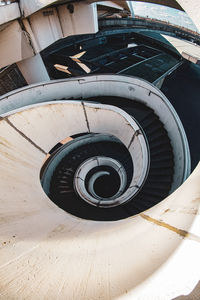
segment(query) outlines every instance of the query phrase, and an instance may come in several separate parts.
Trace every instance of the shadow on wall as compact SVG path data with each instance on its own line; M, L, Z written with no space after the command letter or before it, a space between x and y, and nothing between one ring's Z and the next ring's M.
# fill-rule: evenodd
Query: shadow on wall
M199 300L200 290L200 281L199 281L192 292L190 294L186 295L182 295L177 297L171 300Z

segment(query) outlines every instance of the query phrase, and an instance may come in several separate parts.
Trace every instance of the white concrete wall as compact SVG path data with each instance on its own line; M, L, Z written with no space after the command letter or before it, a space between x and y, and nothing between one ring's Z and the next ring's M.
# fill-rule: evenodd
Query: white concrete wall
M17 20L13 22L8 24L9 25L4 28L4 30L0 31L0 68L33 56L34 52L30 44L27 36L25 32L23 32Z
M9 5L0 6L0 25L11 21L15 19L20 18L21 15L20 12L18 3L13 3Z
M200 1L198 0L177 0L177 1L182 7L186 12L195 24L199 31L200 31Z
M51 4L57 1L53 0L33 0L29 1L25 0L20 0L20 5L23 16L26 17L38 11L46 6Z
M49 81L50 79L45 66L39 53L36 56L26 59L17 63L18 66L21 72L28 84L35 83L43 81Z
M52 0L33 0L29 1L25 0L20 0L20 4L23 15L26 17L32 14L48 5L53 4L51 3L55 3L58 1ZM89 1L84 1L86 5L87 4L95 2L100 2L102 1L91 0L87 0ZM116 0L114 1L109 1L107 2L112 2L118 4L116 5L120 5L120 1L116 1ZM125 3L127 2L123 0L122 3L124 4L121 6L124 6L128 8L128 5Z
M98 31L98 26L97 11L96 4L80 3L74 3L74 12L72 15L69 11L66 4L64 5L58 6L58 11L64 37L71 35L78 34L90 33L94 33Z
M58 7L43 9L22 20L24 26L23 31L17 20L15 21L4 28L4 30L0 31L0 68L19 61L18 65L28 83L34 83L49 80L49 78L42 60L38 56L32 59L31 57L42 50L63 37L75 34L92 33L96 32L98 29L97 12L96 4L80 3L76 3L74 6L74 13L70 14L66 4Z
M30 16L29 20L30 26L31 28L40 51L42 50L57 40L63 37L61 28L59 20L57 13L56 8L52 8L50 9L45 9L38 12ZM51 15L46 16L45 13L49 13Z
M34 49L35 54L36 53L40 52L40 47L37 42L33 32L28 18L24 19L22 19L22 22L26 31L29 36L31 40L32 45Z
M67 299L98 299L171 300L178 296L190 293L198 283L200 276L200 231L199 227L200 217L200 166L198 166L191 176L176 192L154 207L138 215L123 220L112 222L96 222L75 217L65 212L51 202L42 190L39 178L40 170L46 156L44 149L49 149L59 141L73 132L85 132L87 126L83 109L79 103L52 103L37 106L18 112L0 120L0 206L1 212L0 225L0 275L1 299L37 300L54 299L60 300ZM96 108L90 107L91 113L96 114ZM103 117L99 120L103 122Z

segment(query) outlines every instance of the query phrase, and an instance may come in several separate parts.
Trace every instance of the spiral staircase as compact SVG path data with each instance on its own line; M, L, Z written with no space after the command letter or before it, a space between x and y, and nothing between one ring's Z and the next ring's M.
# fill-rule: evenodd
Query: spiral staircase
M199 173L197 169L183 185L190 172L190 154L184 129L174 109L164 95L154 86L141 79L116 75L97 75L67 80L52 81L48 83L30 86L11 93L1 100L1 118L0 122L1 142L0 146L1 156L1 186L2 194L1 209L6 221L1 229L3 254L0 258L1 293L2 299L11 299L16 297L16 289L23 290L21 299L32 297L31 290L33 290L35 299L65 299L67 294L68 299L104 299L125 297L136 299L171 299L188 292L186 288L188 284L194 289L200 272L196 267L199 252L198 217ZM192 258L187 261L189 252Z
M46 169L50 168L49 164L55 159L59 162L51 176L50 186L47 192L48 195L53 202L66 211L79 217L94 220L119 220L139 213L149 208L158 203L169 194L173 180L174 166L174 156L172 147L167 133L162 123L152 110L146 106L137 102L132 104L127 99L114 100L117 107L117 105L133 118L139 128L134 131L132 143L136 136L142 136L144 145L146 152L146 165L143 171L144 172L143 179L137 186L136 194L135 192L126 197L125 201L120 202L118 198L130 185L132 176L136 171L128 150L123 145L112 136L104 136L95 133L74 137L72 141L64 145L52 153L48 163L46 163ZM79 189L77 179L82 169L82 164L86 164L85 169L88 165L87 173L80 179L86 184ZM98 199L97 203L88 200L91 196ZM49 178L49 174L44 174L41 180L46 182L45 177ZM113 99L107 97L106 103L113 103ZM105 97L94 100L101 102L105 102ZM90 160L97 160L97 164L90 165ZM100 195L98 196L94 191L96 188ZM114 203L108 204L111 198ZM82 195L84 188L86 194ZM137 159L143 159L143 157L137 157ZM59 160L59 156L63 157Z
M56 34L55 29L69 20L73 24L72 6L65 6L65 1L57 1L62 8L56 7L56 1L20 1L23 15L19 22L15 20L15 36L9 35L9 46L15 37L18 51L9 47L15 60L23 59L18 65L25 76L33 75L32 81L39 78L62 79L34 84L11 92L0 98L0 253L0 299L13 300L95 299L172 300L199 300L200 266L199 262L200 240L199 228L200 166L196 166L199 156L191 140L196 146L195 134L191 133L190 119L183 125L172 104L178 109L177 94L182 101L179 117L186 116L185 109L199 100L190 96L187 84L192 85L192 92L196 94L198 83L197 68L188 70L183 58L161 42L126 29L119 29L114 33L110 30L92 35L82 35L65 39L70 26L62 27L67 30ZM177 0L199 24L197 1L194 8L187 0ZM173 80L179 78L179 90L181 80L186 88L175 93ZM75 9L83 4L87 7L88 1L74 1ZM65 9L68 18L54 19L52 13L59 17ZM27 43L31 51L31 57L24 57ZM80 19L89 12L81 10ZM165 96L157 87L162 86L162 81ZM63 69L67 75L68 79L63 80ZM38 42L47 45L36 48ZM45 28L54 33L48 36ZM45 19L46 28L40 21ZM80 22L79 31L84 32ZM4 59L9 55L4 51ZM52 9L47 3L53 3ZM3 27L1 33L6 35Z

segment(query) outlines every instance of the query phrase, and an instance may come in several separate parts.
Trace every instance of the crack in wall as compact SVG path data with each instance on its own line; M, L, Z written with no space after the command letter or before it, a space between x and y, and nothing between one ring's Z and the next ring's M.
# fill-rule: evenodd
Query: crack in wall
M90 129L89 122L87 116L86 108L85 107L84 102L81 102L83 107L84 114L87 126L88 132L90 133L91 132Z
M10 126L16 131L25 139L41 152L46 155L47 155L47 152L45 151L39 146L28 137L20 130L6 117L4 118L0 117L0 120L2 120L2 119L6 121L8 124Z

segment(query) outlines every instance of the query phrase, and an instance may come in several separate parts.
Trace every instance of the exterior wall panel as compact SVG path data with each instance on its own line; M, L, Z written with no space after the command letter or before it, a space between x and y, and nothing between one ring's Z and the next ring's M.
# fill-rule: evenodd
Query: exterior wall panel
M38 45L39 45L40 50L44 49L45 48L57 40L61 38L62 38L62 32L61 28L56 9L54 8L50 8L52 9L41 10L43 11L38 12L30 17L29 21L30 21L31 28L33 32Z

